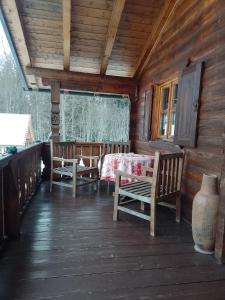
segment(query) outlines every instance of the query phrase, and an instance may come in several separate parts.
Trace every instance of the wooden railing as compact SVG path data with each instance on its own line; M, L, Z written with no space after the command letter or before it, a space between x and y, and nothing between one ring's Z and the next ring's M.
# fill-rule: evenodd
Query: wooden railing
M11 237L15 237L19 236L21 217L27 204L34 194L41 179L41 156L43 143L41 143L22 150L13 155L9 155L3 158L0 158L0 243L4 240L5 236Z

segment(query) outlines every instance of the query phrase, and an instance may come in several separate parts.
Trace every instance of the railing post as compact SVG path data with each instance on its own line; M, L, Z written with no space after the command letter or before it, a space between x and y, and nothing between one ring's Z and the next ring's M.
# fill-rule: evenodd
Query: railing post
M42 158L44 166L45 166L42 172L42 178L45 180L49 180L50 176L51 169L51 165L50 150L50 144L45 142L42 147Z
M19 237L20 233L20 209L19 196L17 180L16 174L18 166L17 165L17 161L11 161L8 166L4 168L4 207L5 213L4 217L5 225L5 232L7 236L11 238L15 238Z

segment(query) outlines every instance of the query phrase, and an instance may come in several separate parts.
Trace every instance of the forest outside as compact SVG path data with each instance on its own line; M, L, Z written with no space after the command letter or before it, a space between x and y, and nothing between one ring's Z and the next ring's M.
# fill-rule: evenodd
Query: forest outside
M130 102L128 98L108 96L101 96L75 95L65 94L61 96L60 107L61 118L60 123L60 134L64 140L69 140L90 141L97 142L95 141L114 142L116 141L125 142L129 141L129 126Z
M100 141L127 141L129 138L129 117L130 103L129 99L110 96L95 96L86 94L82 95L80 94L61 94L60 101L60 113L61 117L60 122L60 133L62 140ZM51 114L51 96L49 92L31 91L24 91L22 85L18 71L4 36L2 29L0 27L0 96L0 113L8 113L31 114L32 118L32 125L34 132L35 140L44 141L48 140L51 133L51 126L50 122Z

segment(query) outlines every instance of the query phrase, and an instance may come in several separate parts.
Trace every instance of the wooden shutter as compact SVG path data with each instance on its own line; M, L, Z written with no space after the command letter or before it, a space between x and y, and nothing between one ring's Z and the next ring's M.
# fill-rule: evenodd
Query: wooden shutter
M153 85L150 89L145 91L145 95L144 102L145 100L144 107L144 112L143 129L143 140L148 141L150 140L151 126L152 109L153 91Z
M183 146L195 147L196 145L197 127L197 123L199 103L201 83L202 66L202 62L201 62L185 68L181 74L178 85L178 98L176 112L176 119L175 130L174 143Z

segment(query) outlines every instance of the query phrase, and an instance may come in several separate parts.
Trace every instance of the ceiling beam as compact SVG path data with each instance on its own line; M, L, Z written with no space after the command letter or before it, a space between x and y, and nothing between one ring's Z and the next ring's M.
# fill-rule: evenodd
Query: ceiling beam
M124 7L125 3L125 0L114 0L114 4L112 12L110 21L109 23L107 35L104 49L104 53L102 57L100 72L101 76L105 74L107 69L109 59L111 55L112 50L116 36L119 24Z
M81 91L85 92L103 94L127 95L133 95L135 92L135 87L128 85L117 83L118 84L113 84L109 82L101 82L97 83L93 82L87 82L73 81L67 81L61 80L60 82L60 86L62 90L67 91L74 91L81 92ZM50 86L53 80L48 78L42 78L42 82L43 86Z
M161 39L162 35L168 24L172 15L180 0L168 0L165 5L155 24L151 34L150 35L140 56L137 64L135 74L134 72L134 77L140 78L141 75L144 69L148 63L155 49L159 43Z
M70 66L70 55L71 37L71 0L63 0L63 43L64 59L64 63L63 61L64 66L64 70L69 70Z
M51 81L60 81L60 85L62 89L74 90L81 91L105 93L120 94L130 94L135 93L136 87L136 82L134 79L125 77L111 76L104 75L83 73L79 72L63 71L51 69L40 68L36 68L28 67L26 70L26 74L30 75L34 75L42 80L43 85L48 86L51 84Z

